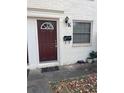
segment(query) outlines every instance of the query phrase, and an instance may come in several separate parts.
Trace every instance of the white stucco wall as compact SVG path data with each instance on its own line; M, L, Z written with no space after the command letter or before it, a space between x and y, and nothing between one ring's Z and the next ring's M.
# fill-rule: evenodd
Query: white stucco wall
M28 19L27 23L28 25L28 44L32 46L29 46L29 52L30 59L29 57L30 64L39 64L38 59L37 39L36 40L37 36L36 34L37 32L36 26L37 28L36 22L37 18L54 18L58 20L58 38L59 56L59 63L62 65L72 64L76 62L78 60L85 60L88 55L90 51L94 50L96 51L97 42L96 38L97 40L96 18L96 0L28 0L28 9L27 13ZM65 44L65 42L63 40L63 36L67 35L71 35L73 38L73 20L85 20L92 21L93 24L91 44L90 45L74 46L71 40L70 44ZM65 26L64 19L67 15L70 18L71 26L70 28ZM32 10L32 8L35 9L37 10ZM35 44L37 45L34 45Z

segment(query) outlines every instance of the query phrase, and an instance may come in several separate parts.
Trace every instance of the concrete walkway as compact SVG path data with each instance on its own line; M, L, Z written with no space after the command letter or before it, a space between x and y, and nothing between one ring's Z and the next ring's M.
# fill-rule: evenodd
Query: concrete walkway
M75 77L76 77L86 74L94 73L95 72L96 74L97 70L97 64L95 63L91 64L87 64L88 63L84 64L77 64L66 66L59 67L60 70L51 72L47 72L43 73L42 74L41 69L31 70L28 77L27 82L27 93L52 93L52 92L49 87L48 82L50 81L61 80L70 78Z

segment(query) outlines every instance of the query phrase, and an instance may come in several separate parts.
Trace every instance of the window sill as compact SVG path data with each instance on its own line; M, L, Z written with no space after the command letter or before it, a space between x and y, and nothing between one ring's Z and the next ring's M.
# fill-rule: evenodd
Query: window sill
M82 44L73 44L72 47L89 47L93 44L89 43L86 43Z

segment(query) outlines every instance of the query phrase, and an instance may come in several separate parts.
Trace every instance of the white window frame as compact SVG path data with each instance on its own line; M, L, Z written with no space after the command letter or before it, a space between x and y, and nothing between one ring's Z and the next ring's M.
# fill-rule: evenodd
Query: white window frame
M86 46L87 47L92 45L92 41L93 31L93 21L91 20L73 20L73 23L76 22L91 23L90 36L90 43L73 43L73 41L72 42L73 44L71 45L74 47L79 47ZM73 37L72 40L74 39ZM73 33L72 32L72 34L73 34Z

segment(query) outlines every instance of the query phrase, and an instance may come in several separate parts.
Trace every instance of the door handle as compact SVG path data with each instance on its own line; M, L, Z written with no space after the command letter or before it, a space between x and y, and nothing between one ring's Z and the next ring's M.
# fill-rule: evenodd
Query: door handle
M57 47L57 45L54 46Z
M57 44L57 40L55 40L55 46Z
M57 40L55 40L55 47L57 47Z

